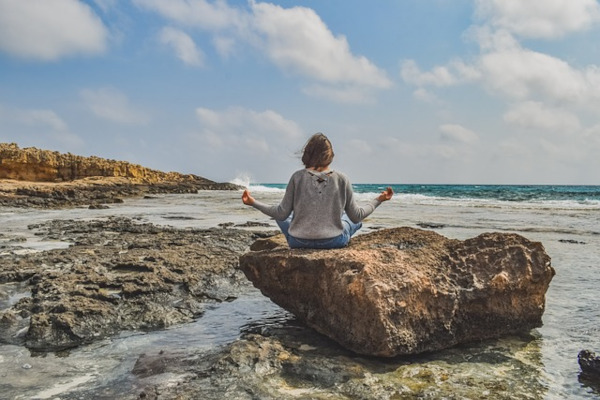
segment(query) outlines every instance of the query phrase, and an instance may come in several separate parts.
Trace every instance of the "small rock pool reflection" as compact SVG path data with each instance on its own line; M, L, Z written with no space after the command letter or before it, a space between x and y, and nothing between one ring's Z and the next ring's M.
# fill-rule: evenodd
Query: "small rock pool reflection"
M83 393L94 393L103 398L137 398L141 387L149 382L138 383L132 371L136 361L142 354L156 354L160 351L171 353L182 351L190 352L208 350L233 342L245 331L256 331L274 324L284 324L289 321L294 317L252 288L247 294L233 301L207 305L205 313L195 322L160 331L128 333L85 346L59 352L43 353L31 352L22 346L0 345L0 363L4 370L0 372L0 399L79 399Z

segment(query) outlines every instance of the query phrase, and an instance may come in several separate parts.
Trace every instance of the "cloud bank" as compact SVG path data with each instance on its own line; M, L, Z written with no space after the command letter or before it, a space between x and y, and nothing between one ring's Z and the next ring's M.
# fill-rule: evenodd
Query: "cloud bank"
M274 4L251 1L248 8L234 7L221 0L213 2L201 0L133 0L138 7L157 13L166 19L188 30L201 30L213 35L213 41L219 54L228 55L238 46L250 47L264 56L284 73L296 75L314 82L302 91L306 94L346 103L368 101L370 91L390 88L392 84L385 71L363 56L353 54L346 38L342 35L334 35L318 15L312 9L298 6L290 8L285 8Z
M600 21L600 3L594 0L476 0L475 6L476 23L465 32L465 38L479 45L479 53L467 60L454 59L443 65L438 65L428 70L422 70L414 60L404 60L401 65L400 74L405 83L416 86L415 97L425 102L435 97L435 89L469 84L479 86L489 94L507 102L507 110L502 118L504 122L514 128L520 128L532 131L571 134L575 132L583 133L582 117L600 106L600 65L576 66L561 58L524 46L524 39L552 40L594 28Z
M0 0L0 50L21 58L43 61L53 61L64 57L78 54L93 55L102 53L107 49L108 31L100 19L89 6L76 0Z

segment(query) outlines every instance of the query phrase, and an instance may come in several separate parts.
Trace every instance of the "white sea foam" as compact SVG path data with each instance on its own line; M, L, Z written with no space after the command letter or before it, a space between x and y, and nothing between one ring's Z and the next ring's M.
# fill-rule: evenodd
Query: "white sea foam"
M395 194L392 201L413 205L434 206L464 207L485 208L520 209L521 210L573 210L600 211L600 201L594 200L540 200L512 201L493 199L467 198L457 198L433 196L429 196L418 194ZM361 193L356 195L357 200L362 201L366 201L377 195L376 193Z
M280 193L282 194L286 191L285 190L284 188L278 188L266 186L258 184L252 184L249 186L249 190L256 192Z
M254 182L251 174L247 173L241 173L229 182L231 183L242 186L246 188L252 192L259 192L282 193L286 192L284 188L278 188Z
M242 186L247 188L250 186L252 178L250 174L248 173L241 173L229 182L230 183Z

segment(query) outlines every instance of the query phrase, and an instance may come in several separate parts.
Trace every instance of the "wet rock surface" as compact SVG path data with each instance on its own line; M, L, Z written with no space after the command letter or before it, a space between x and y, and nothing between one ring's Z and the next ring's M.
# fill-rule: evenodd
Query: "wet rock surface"
M45 239L65 241L72 243L69 248L26 254L4 251L0 257L0 285L21 285L21 290L28 290L31 296L24 296L0 312L1 340L7 343L24 344L29 348L45 351L67 348L90 342L127 330L155 330L190 321L201 315L207 303L227 301L236 297L250 285L238 268L238 258L252 242L272 233L219 228L204 230L178 229L139 223L131 219L111 217L106 219L89 221L57 220L29 227Z
M448 239L434 232L410 228L394 228L357 236L347 248L324 251L288 249L282 235L257 241L240 259L240 266L249 279L267 296L310 326L356 353L388 357L434 351L464 343L528 331L541 325L545 304L545 295L554 273L549 257L540 243L530 241L516 234L488 233L463 241Z
M153 194L178 193L195 193L199 190L239 190L239 186L228 183L218 183L190 175L189 179L178 181L166 181L158 183L143 183L129 178L115 177L105 177L85 178L67 182L50 183L38 182L26 182L10 180L0 180L0 206L25 208L23 207L44 208L67 208L77 206L90 206L90 208L108 208L110 204L123 203L125 198L146 196Z
M579 375L579 381L585 385L590 387L598 394L600 394L600 356L596 355L596 353L589 350L581 350L578 355L578 361L581 371Z
M359 356L282 311L275 313L277 320L259 319L248 325L241 325L241 337L208 347L199 342L166 345L163 341L154 342L141 353L128 345L118 345L131 361L112 360L105 369L93 369L102 360L91 358L59 365L74 372L67 377L60 373L42 389L26 392L34 398L60 398L66 400L87 398L124 399L395 399L411 398L486 399L545 399L549 394L542 367L541 338L527 335L473 343L425 354L383 359ZM59 307L67 297L93 297L96 291L88 288L88 294L60 278L61 270L68 275L80 275L70 263L85 267L84 271L104 271L90 274L89 281L105 282L115 268L128 283L135 277L160 289L170 285L167 272L159 272L162 280L148 281L146 269L162 270L156 266L185 268L181 258L190 258L195 263L194 251L206 258L214 251L238 256L246 252L250 244L271 246L282 238L255 242L256 238L270 236L274 231L245 231L228 224L220 228L194 231L160 227L125 218L109 218L89 221L56 221L30 226L41 238L70 241L72 247L30 254L10 251L23 239L15 235L4 235L6 246L0 254L0 303L3 309L0 330L3 342L26 343L30 317L35 312L45 313L52 318L62 313ZM114 357L98 351L122 340L116 337L97 341L95 335L91 340L96 342L75 349L23 359L9 355L26 351L19 346L6 346L3 368L14 370L5 378L0 367L0 393L19 393L19 382L28 381L35 387L38 374L52 375L57 359L79 358L82 351L107 359ZM235 304L246 297L259 295L237 268L237 260L233 260L234 278L229 267L206 267L206 273L199 271L190 272L200 280L223 282L217 294L192 296L184 290L166 292L172 299L193 300L202 308L195 323L180 326L203 325L215 308L232 306L237 310L248 310ZM120 307L131 311L120 315L133 321L119 325L126 335L142 340L150 334L128 333L129 327L141 322L144 310L165 305L147 293L120 299ZM96 318L95 313L102 309L86 306L94 303L65 301L71 307L85 305L77 317ZM61 288L48 294L42 290L33 295L34 287L45 287ZM32 284L38 274L46 280L46 284ZM240 299L230 302L219 301L240 294ZM178 249L183 252L180 258L170 257ZM54 270L51 278L43 273L49 267ZM166 330L161 335L176 335L176 331ZM415 243L396 247L416 248ZM34 302L40 305L40 311L33 311ZM107 377L118 366L117 376ZM215 266L226 259L218 256ZM108 295L119 295L111 289ZM134 264L139 270L129 270Z
M507 399L522 398L543 399L546 391L536 367L540 360L538 344L533 337L523 336L480 343L426 355L387 359L371 358L358 356L296 321L292 320L281 324L261 328L258 332L248 331L235 343L207 353L157 353L140 356L134 368L143 387L138 394L139 399L204 399L209 400L268 399L410 399L414 398Z

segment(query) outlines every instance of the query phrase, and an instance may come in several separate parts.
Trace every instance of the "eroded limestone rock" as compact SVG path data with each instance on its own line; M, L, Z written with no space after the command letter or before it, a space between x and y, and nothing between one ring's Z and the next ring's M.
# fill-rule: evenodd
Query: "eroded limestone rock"
M15 144L0 143L0 206L57 208L88 204L95 206L99 204L123 202L122 197L141 196L148 193L194 193L200 190L236 190L242 187L229 183L218 183L196 175L158 171L124 161L111 160L93 156L89 157L38 149L33 147L21 149Z
M262 233L231 229L179 229L139 223L127 218L111 217L93 221L57 220L29 226L46 239L68 241L74 244L70 247L20 255L7 253L0 256L0 283L20 282L31 293L4 310L0 309L0 341L24 344L29 348L43 351L58 350L92 342L125 331L160 329L181 323L192 321L203 313L207 304L234 299L250 285L237 268L239 255ZM29 327L20 335L16 334L26 322Z
M449 239L431 231L408 228L394 228L355 237L348 248L333 250L290 250L281 236L259 240L240 259L240 266L246 275L262 293L310 326L357 353L388 357L438 350L466 342L499 337L508 334L527 331L542 325L546 291L555 272L541 243L532 242L517 234L488 233L463 241Z
M15 143L0 143L0 178L39 182L45 182L68 181L90 177L120 177L133 178L139 182L154 183L192 180L193 176L181 174L174 172L164 172L151 169L124 161L111 160L93 156L87 157L54 151L38 149L33 147L20 149ZM215 183L203 178L195 177L198 183Z
M578 355L578 362L580 366L581 370L581 374L583 378L593 382L597 385L600 384L600 356L598 356L593 352L589 350L581 350Z

